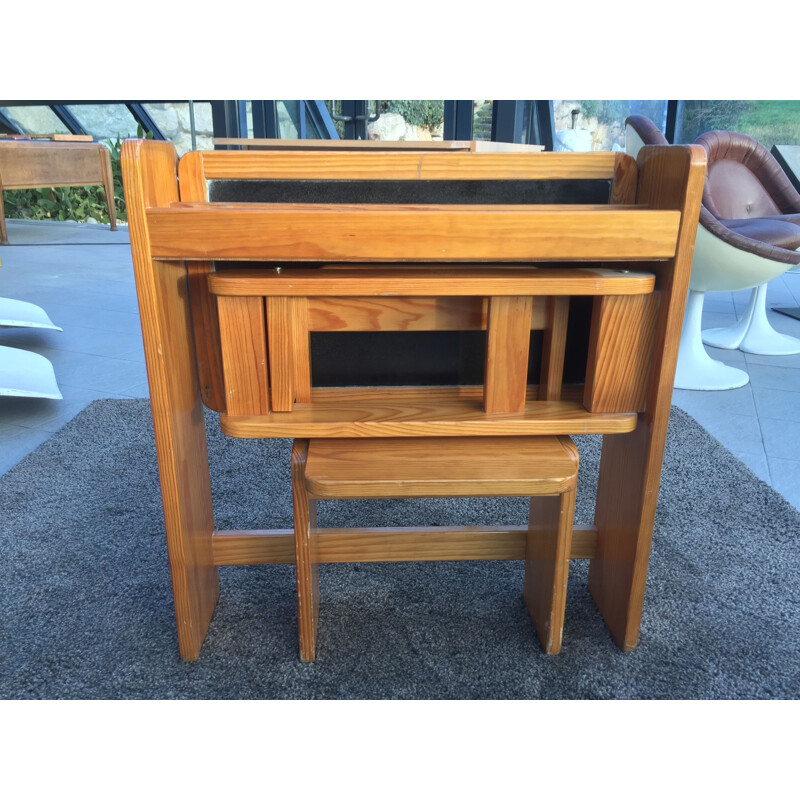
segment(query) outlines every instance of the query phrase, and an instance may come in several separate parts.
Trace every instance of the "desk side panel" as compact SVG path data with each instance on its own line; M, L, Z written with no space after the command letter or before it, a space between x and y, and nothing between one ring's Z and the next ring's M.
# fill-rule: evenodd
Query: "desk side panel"
M151 400L176 614L180 652L184 660L196 660L217 602L219 586L211 541L214 525L203 409L198 388L185 265L180 261L153 262L145 213L147 206L164 205L177 199L176 158L174 147L169 143L127 140L122 147L122 166Z

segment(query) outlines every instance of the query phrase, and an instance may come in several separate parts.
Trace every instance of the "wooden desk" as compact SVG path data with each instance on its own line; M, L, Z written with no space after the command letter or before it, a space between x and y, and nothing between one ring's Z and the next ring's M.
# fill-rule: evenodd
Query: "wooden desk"
M573 530L571 558L590 558L589 589L617 645L627 651L637 645L681 329L705 174L705 152L698 146L643 147L635 161L625 153L360 153L202 151L178 157L168 143L130 140L123 144L122 162L153 415L181 657L197 659L218 598L220 565L296 563L292 531L215 530L202 403L221 410L223 431L235 437L353 437L602 434L603 440L594 525ZM377 312L405 329L407 307L413 317L446 327L454 314L487 333L486 391L473 386L431 389L315 388L296 347L318 323L340 329L336 316L345 313L354 330L363 330ZM340 200L338 204L209 202L209 187L227 181L247 185L278 180L302 182L363 183L417 184L422 190L437 182L486 181L570 183L587 180L604 183L607 202L603 205L508 200L495 206L428 203L377 205ZM526 353L508 344L528 340L532 308L556 313L561 296L593 295L585 385L558 387L528 385ZM386 534L372 529L359 532L357 548L349 534L333 531L320 540L320 562L408 560L387 548ZM480 529L464 544L446 548L446 559L525 557L519 530ZM413 306L430 294L488 297L488 313L478 304ZM283 269L216 270L216 261L277 262ZM223 302L223 342L213 327L211 293ZM289 382L276 385L268 365L279 358ZM407 272L401 281L384 272L387 259ZM442 532L423 531L430 547L440 550ZM286 262L316 261L314 276ZM328 277L336 283L333 312L326 293ZM445 280L444 269L462 271L463 280ZM409 295L406 310L394 306L402 294ZM216 377L215 358L228 383Z
M33 141L13 139L0 140L0 244L8 244L2 192L7 189L27 189L60 186L80 186L100 184L104 187L112 231L117 229L111 161L108 149L100 143L77 141L71 138L65 141Z
M316 140L312 139L300 140L233 138L214 138L215 146L237 147L246 150L319 151L330 151L334 152L355 151L440 152L539 152L544 150L544 146L524 144L484 141L393 141L371 140Z

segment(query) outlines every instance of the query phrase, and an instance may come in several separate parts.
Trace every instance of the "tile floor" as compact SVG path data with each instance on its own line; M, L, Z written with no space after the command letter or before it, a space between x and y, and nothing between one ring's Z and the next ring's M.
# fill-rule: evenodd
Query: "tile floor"
M0 397L0 475L12 467L94 399L109 397L146 397L148 393L127 229L111 232L106 226L8 220L10 246L0 247L0 295L40 304L63 332L14 328L0 329L0 344L38 352L52 361L64 400ZM708 350L714 357L745 369L752 379L746 387L724 392L675 391L672 401L692 415L755 473L800 509L800 355L773 357L747 355L741 351ZM703 327L731 324L745 311L749 292L729 294L713 293L706 297ZM769 284L768 306L800 307L800 273L788 273ZM777 330L800 338L800 321L769 311L770 319Z

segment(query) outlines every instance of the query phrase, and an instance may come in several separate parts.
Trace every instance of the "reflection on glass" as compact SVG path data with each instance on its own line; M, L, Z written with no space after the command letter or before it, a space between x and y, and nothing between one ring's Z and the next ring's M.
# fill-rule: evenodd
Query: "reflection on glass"
M300 139L300 113L301 101L295 100L276 101L276 107L278 120L279 138L284 139Z
M164 136L175 145L178 155L181 156L192 149L191 128L191 116L188 102L180 103L143 103L145 109ZM198 150L213 150L213 127L211 106L210 102L194 102L196 145Z
M16 106L0 108L3 114L11 120L23 133L32 134L70 133L70 131L48 106Z
M375 106L375 102L368 101L368 113L374 117L377 109L381 112L377 120L367 123L367 138L371 140L388 141L439 141L443 139L444 117L444 100L387 100L379 102L379 110Z
M67 106L68 110L72 113L88 133L96 139L114 140L135 137L137 133L137 123L133 116L123 104L88 104Z
M696 100L692 101L679 101L678 106L675 141L681 143L692 143L703 133L714 130L727 130L743 133L756 139L769 150L776 144L800 144L800 101L761 100L757 101L737 100Z
M493 101L489 100L477 100L473 102L473 117L472 140L481 141L491 141Z
M558 151L586 152L591 151L625 151L625 119L632 114L641 114L649 118L663 131L665 130L667 100L553 100L555 136L554 149Z

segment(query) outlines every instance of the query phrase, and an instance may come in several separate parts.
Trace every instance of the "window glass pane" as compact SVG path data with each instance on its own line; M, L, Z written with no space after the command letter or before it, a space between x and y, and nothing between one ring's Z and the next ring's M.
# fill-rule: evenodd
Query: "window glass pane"
M71 133L64 124L48 106L13 106L0 109L23 133L34 134Z
M276 107L278 120L279 138L284 139L300 139L300 101L294 100L276 101Z
M313 118L310 113L306 109L305 115L305 119L306 127L305 127L307 139L319 139L320 137L318 132Z
M481 141L491 141L491 136L493 105L493 101L489 100L477 100L473 102L473 125L472 140Z
M625 118L632 114L641 114L651 119L663 132L666 124L667 100L554 100L555 150L580 152L595 151L625 151Z
M137 122L125 106L121 104L89 104L68 106L68 110L74 115L88 133L98 140L106 139L113 140L135 137L137 132Z
M676 142L693 143L701 134L713 130L729 130L746 134L756 139L769 150L776 144L800 145L800 101L777 101L773 100L755 101L731 101L695 100L697 101L679 101L676 128Z
M179 155L181 156L192 149L191 128L191 116L188 102L178 103L143 103L144 108L167 139L173 142ZM194 102L196 145L198 150L213 150L213 128L211 106L210 102Z
M387 100L380 102L380 116L373 122L368 122L367 129L368 139L386 141L427 141L442 140L444 123L444 100ZM375 102L369 101L368 108L370 115L375 115Z

